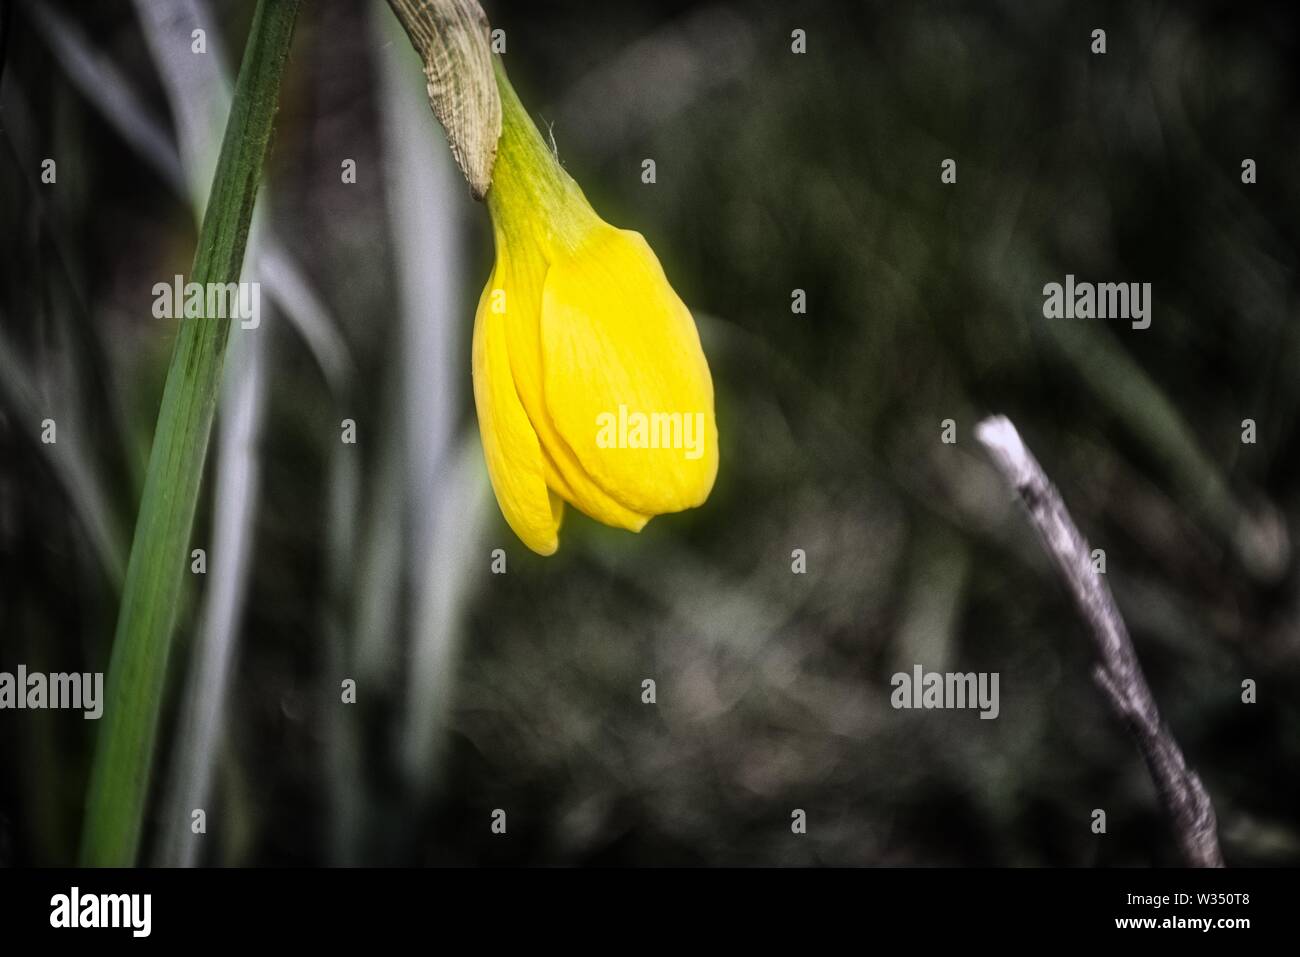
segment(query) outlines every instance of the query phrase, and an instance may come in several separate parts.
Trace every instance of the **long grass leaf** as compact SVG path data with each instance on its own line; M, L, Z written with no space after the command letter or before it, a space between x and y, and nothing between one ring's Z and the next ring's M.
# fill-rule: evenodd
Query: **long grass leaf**
M89 786L81 860L88 865L129 866L136 859L150 777L155 738L182 581L187 569L189 541L217 399L230 326L227 321L208 318L183 320L167 378L135 532L109 670L106 703ZM238 281L299 0L258 0L198 244L192 280L201 284Z

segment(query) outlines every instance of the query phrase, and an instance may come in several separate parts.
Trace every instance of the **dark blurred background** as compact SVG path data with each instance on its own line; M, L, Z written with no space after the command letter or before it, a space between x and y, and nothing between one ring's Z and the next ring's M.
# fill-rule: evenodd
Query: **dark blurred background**
M509 533L487 487L469 389L469 327L493 258L486 210L471 199L428 107L418 62L385 3L315 0L303 4L245 276L262 282L263 327L235 335L193 544L209 554L182 612L146 830L145 861L211 864L750 864L1161 865L1179 861L1139 752L1091 680L1090 639L1016 505L972 439L975 422L993 411L1012 417L1097 548L1163 713L1214 799L1229 865L1300 864L1300 594L1293 546L1300 509L1300 329L1297 325L1297 31L1290 5L1223 2L485 3L520 96L605 219L644 232L699 323L716 385L722 468L710 502L631 536L569 513L556 557L536 558ZM175 322L152 318L152 284L187 272L252 0L16 0L0 89L0 670L103 670ZM0 712L0 865L73 862L96 724L73 712ZM1041 287L1069 273L1088 280L1153 283L1153 325L1043 319ZM1001 715L891 709L889 677L918 663L931 670L1000 672ZM207 834L189 833L193 807L207 810ZM58 444L40 443L42 419L57 420ZM943 159L957 159L958 183L940 184ZM1107 810L1108 834L1091 833L1093 808ZM40 182L42 159L57 160L57 184ZM1107 30L1107 53L1091 54L1092 29ZM791 290L806 290L807 314L791 314ZM507 834L490 833L492 810L507 811ZM1241 183L1242 159L1257 161L1258 183ZM793 809L807 811L807 835L790 832ZM341 703L341 681L357 681L357 704ZM339 441L345 418L357 422L357 445ZM940 442L942 419L955 420L958 443ZM190 52L194 28L206 30L207 54ZM1241 703L1244 679L1258 682L1258 703ZM807 54L791 53L793 29L806 30ZM791 573L792 550L806 551L807 574ZM641 182L642 159L656 160L657 182ZM642 680L656 681L657 703L642 704Z

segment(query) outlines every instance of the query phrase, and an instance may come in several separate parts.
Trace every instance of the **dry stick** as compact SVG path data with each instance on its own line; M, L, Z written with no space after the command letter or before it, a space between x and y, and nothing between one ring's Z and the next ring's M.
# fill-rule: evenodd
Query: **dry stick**
M1110 590L1093 566L1090 548L1069 515L1058 492L1026 447L1011 420L998 415L980 422L975 435L988 450L999 471L1024 501L1031 519L1092 631L1100 661L1093 674L1116 712L1132 728L1163 803L1172 820L1184 858L1191 867L1223 867L1213 806L1198 776L1188 768L1178 744L1164 724L1139 663L1125 625Z

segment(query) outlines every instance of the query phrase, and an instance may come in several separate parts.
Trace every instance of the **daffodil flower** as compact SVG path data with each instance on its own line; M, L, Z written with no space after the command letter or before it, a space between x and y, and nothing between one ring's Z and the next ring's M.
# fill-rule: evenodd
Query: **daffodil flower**
M565 502L606 525L638 531L654 516L698 506L707 499L717 474L718 456L712 380L692 315L669 283L654 252L639 233L612 227L595 213L577 184L562 168L523 109L498 62L496 69L502 104L502 130L487 200L494 231L496 263L478 306L473 335L473 384L479 424L490 480L507 523L530 549L546 556L556 550Z

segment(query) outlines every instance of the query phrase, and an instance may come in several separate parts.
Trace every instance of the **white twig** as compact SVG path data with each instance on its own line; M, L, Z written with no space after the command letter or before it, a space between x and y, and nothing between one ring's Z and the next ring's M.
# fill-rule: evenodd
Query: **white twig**
M1065 581L1093 635L1099 660L1093 674L1117 714L1131 727L1173 825L1184 857L1189 866L1223 867L1213 806L1199 778L1187 765L1178 744L1162 720L1109 587L1093 566L1090 548L1072 520L1059 495L1009 419L997 415L979 423L975 437L986 447L999 471L1024 502L1041 539Z

